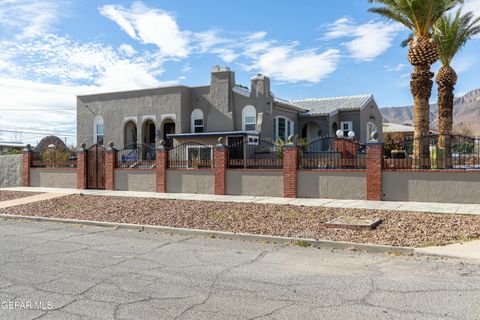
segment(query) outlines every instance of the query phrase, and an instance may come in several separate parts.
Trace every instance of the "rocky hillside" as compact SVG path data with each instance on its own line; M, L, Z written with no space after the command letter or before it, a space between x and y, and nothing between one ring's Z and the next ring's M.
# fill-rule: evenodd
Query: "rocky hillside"
M454 106L454 128L457 132L474 134L476 136L480 136L480 89L476 89L462 96L455 99ZM398 107L380 108L385 122L390 122L402 124L413 122L413 106L409 106L405 107ZM438 109L437 104L432 104L430 110L431 128L437 128L438 120Z

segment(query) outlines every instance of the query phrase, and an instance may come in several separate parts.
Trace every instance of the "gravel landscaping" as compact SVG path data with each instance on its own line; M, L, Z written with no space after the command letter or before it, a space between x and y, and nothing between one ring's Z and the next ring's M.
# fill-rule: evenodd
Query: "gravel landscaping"
M236 232L341 241L390 245L419 247L435 245L443 245L464 240L480 239L480 216L420 213L376 210L345 209L280 205L191 201L75 195L70 195L64 197L0 210L0 213L35 216L142 224ZM384 220L376 230L355 230L326 228L323 224L340 216L357 217L376 217Z
M5 201L17 199L27 197L37 195L41 193L30 192L14 191L2 191L4 190L0 191L0 201Z

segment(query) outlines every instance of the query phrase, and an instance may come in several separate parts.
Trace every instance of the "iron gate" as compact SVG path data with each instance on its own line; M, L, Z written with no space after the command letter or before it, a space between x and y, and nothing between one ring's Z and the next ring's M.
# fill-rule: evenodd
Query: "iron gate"
M103 146L96 144L89 148L87 152L87 189L105 189L105 149Z

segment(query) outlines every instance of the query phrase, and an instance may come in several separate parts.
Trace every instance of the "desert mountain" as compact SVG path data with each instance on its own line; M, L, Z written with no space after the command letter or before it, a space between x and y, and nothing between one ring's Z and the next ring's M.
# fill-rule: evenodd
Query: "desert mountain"
M471 135L480 136L480 88L467 93L463 96L455 98L454 105L454 131L465 134ZM384 122L391 122L400 124L413 123L413 106L407 106L403 107L394 107L382 108L380 109L384 118ZM437 104L432 104L430 110L430 114L431 128L437 128L438 124L438 108Z

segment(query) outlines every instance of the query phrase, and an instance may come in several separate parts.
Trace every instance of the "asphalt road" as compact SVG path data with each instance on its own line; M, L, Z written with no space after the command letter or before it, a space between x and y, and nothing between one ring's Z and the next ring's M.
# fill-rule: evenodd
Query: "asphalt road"
M85 227L43 223L0 221L0 319L257 319L480 319L480 266L459 261L382 255L282 246L271 244L176 236L103 228Z

